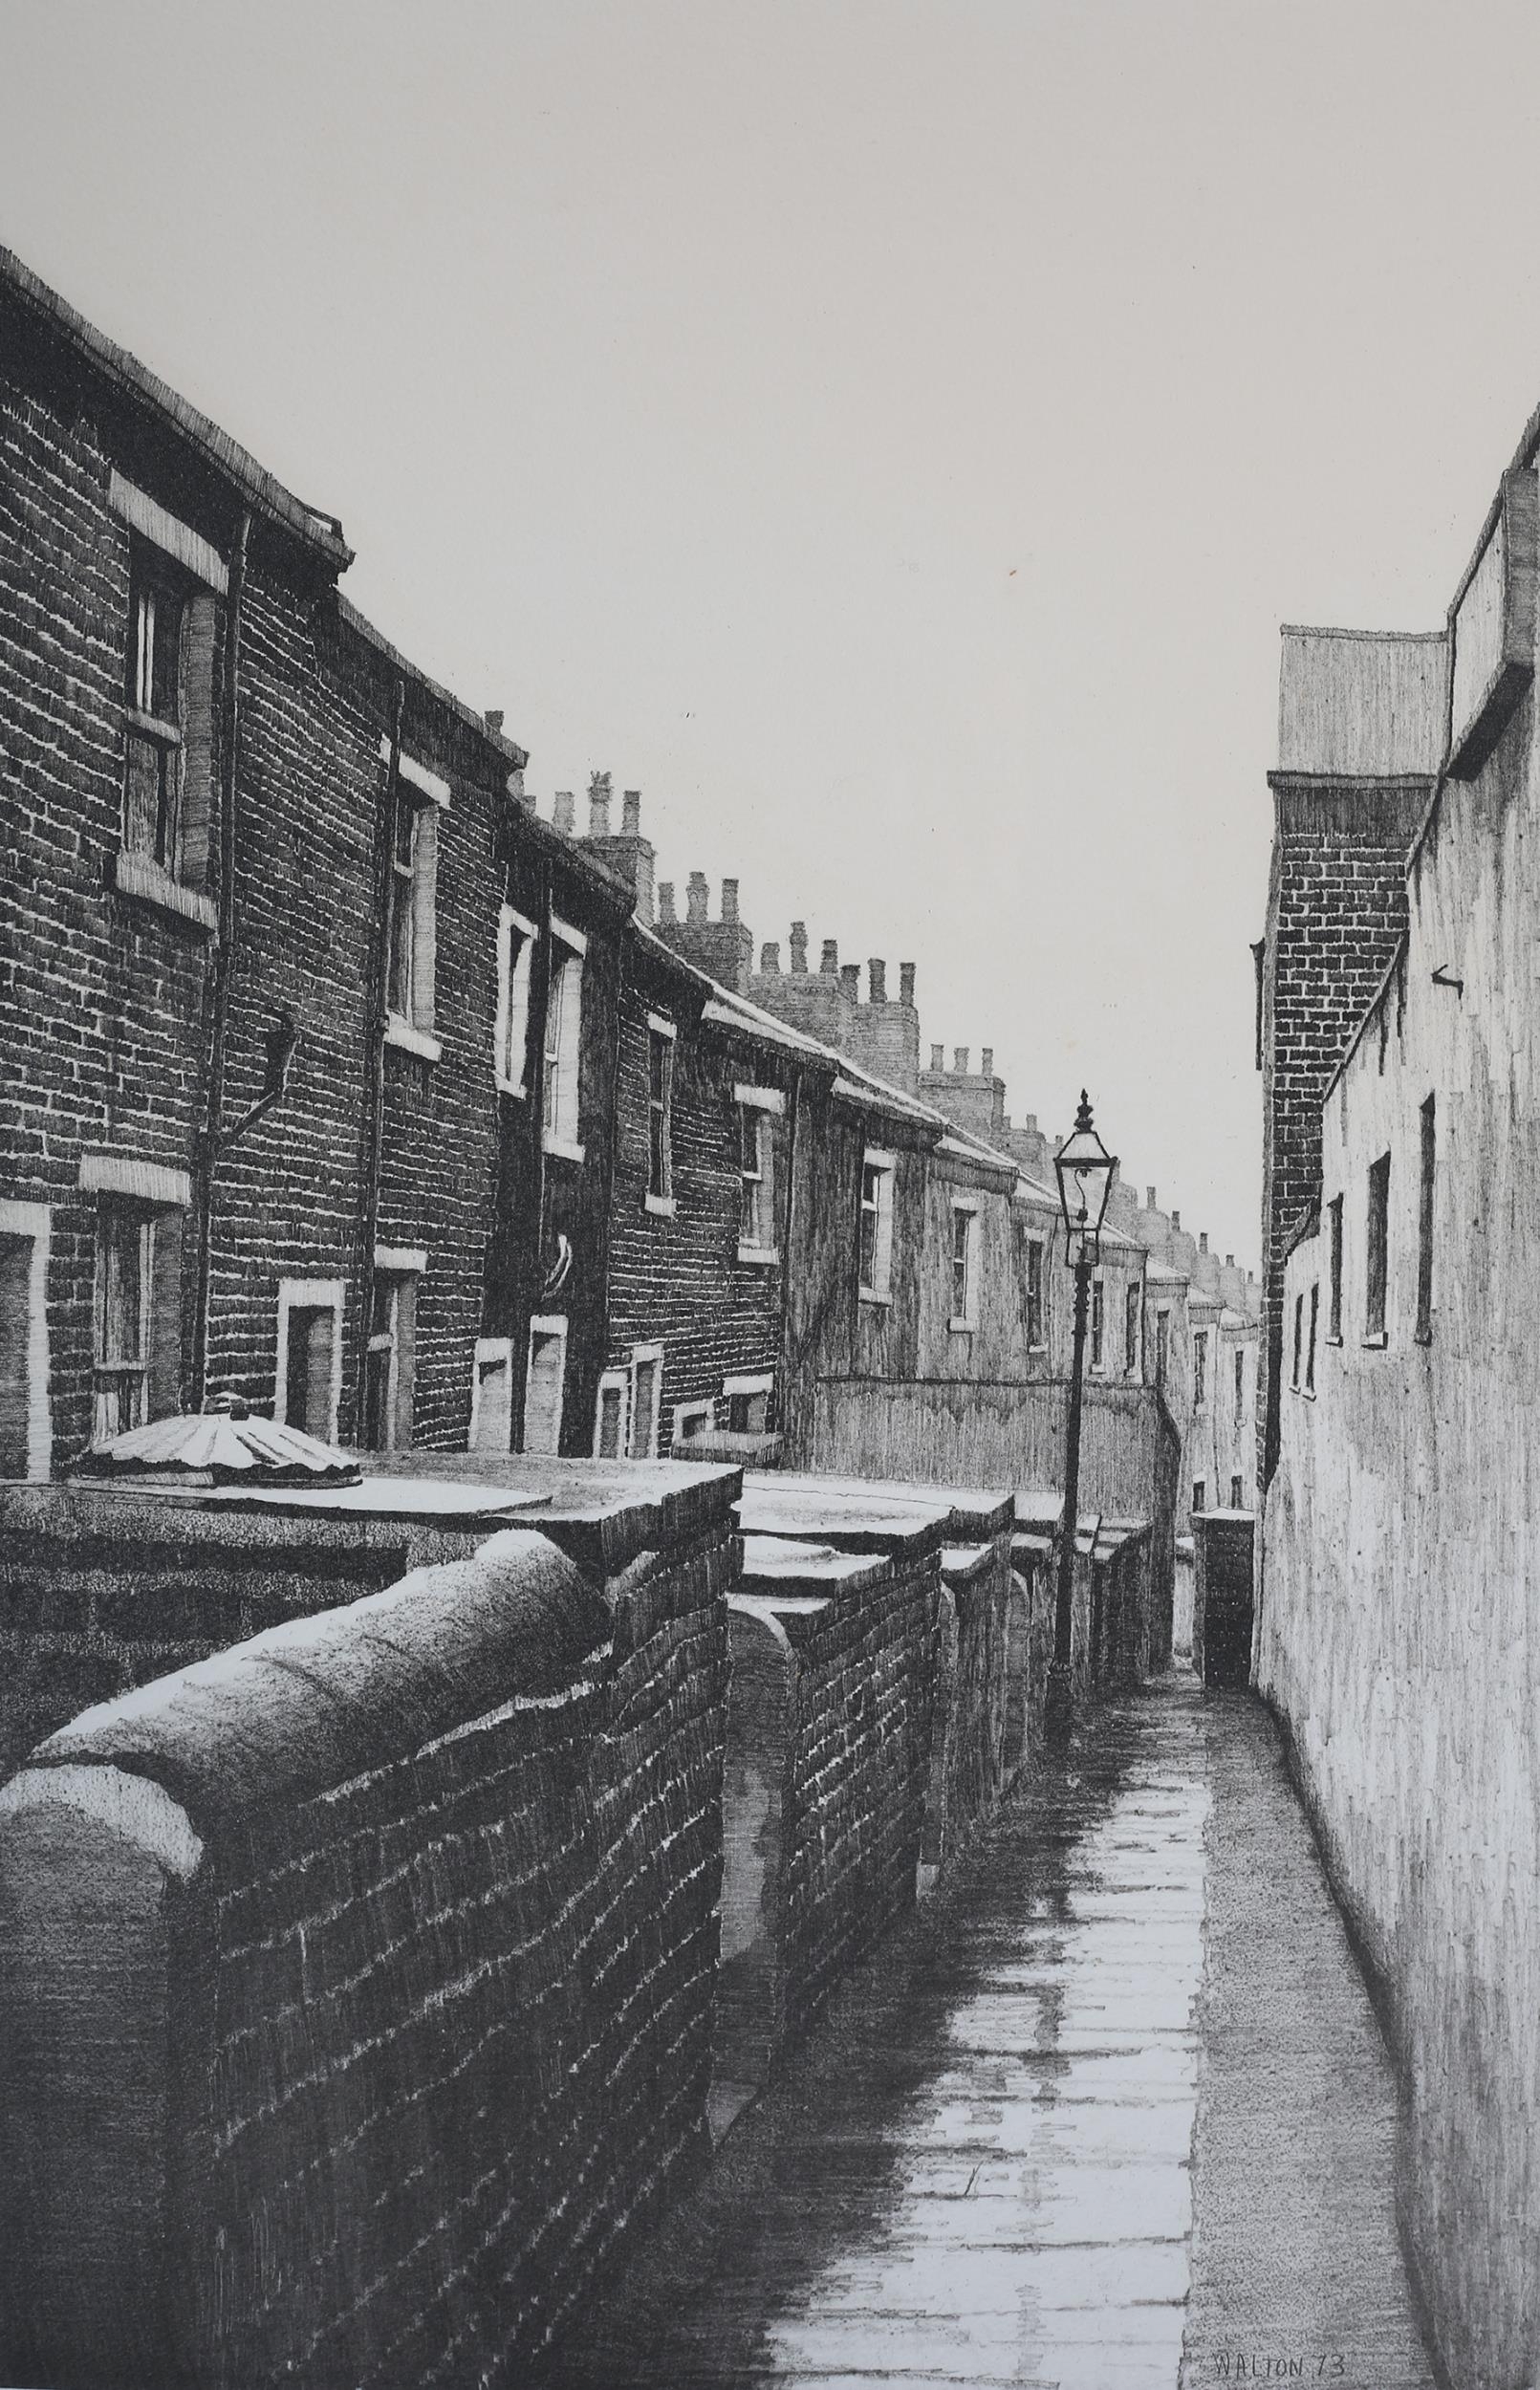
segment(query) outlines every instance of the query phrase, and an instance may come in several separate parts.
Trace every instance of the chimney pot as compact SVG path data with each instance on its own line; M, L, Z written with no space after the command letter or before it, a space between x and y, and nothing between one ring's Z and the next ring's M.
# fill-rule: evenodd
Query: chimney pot
M574 834L575 822L575 793L570 791L557 791L553 796L553 826L558 832L569 836Z
M969 1051L968 1047L959 1046L954 1049L954 1072L959 1075L966 1076L968 1072Z
M1226 1269L1233 1269L1234 1265L1234 1256L1232 1252L1225 1255L1225 1265Z
M805 974L807 970L807 934L805 922L795 921L791 924L790 941L791 970L794 974Z
M1174 1208L1171 1214L1171 1225L1174 1231L1181 1231L1181 1211Z
M1146 1190L1146 1209L1153 1210L1157 1208L1157 1191L1155 1185L1147 1185Z
M1208 1249L1207 1231L1200 1231L1198 1241L1200 1253L1207 1254Z
M993 1078L993 1049L986 1048L981 1051L981 1071L984 1076Z
M779 975L780 969L780 947L778 942L766 942L761 948L760 968L761 974Z
M660 882L657 891L660 925L671 926L676 924L675 895L675 884L671 882Z
M1038 1134L1038 1117L1034 1114L1030 1114L1025 1117L1023 1125L1026 1132L1034 1136Z
M689 923L693 924L705 924L708 917L708 883L705 875L699 871L690 873L687 884L687 910Z
M738 921L739 890L739 880L734 879L724 879L722 885L722 920L724 923L736 924Z
M839 969L837 941L834 939L823 940L820 968L821 974L833 976L837 975Z
M594 837L608 836L610 833L610 811L612 792L612 780L610 772L595 771L591 775L588 791L590 816L589 836Z
M501 736L506 713L501 709L488 709L483 716L487 728L495 735Z
M913 1008L915 1000L915 977L916 966L911 962L900 964L900 1004Z
M638 790L625 790L622 795L622 835L628 837L639 837L640 834L640 812L641 793Z
M878 958L873 958L868 961L869 999L873 1005L886 1004L885 961Z
M944 1069L944 1048L943 1044L933 1043L930 1049L930 1070L933 1075L943 1073Z

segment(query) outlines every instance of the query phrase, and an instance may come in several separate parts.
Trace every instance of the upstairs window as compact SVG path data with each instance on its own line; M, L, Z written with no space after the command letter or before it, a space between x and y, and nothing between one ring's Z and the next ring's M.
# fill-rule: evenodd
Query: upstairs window
M858 1240L858 1284L861 1294L869 1300L886 1300L889 1296L892 1240L894 1157L869 1148L863 1157Z
M1206 1400L1208 1336L1206 1331L1196 1331L1193 1339L1193 1401L1195 1408L1204 1408Z
M978 1224L976 1211L969 1206L953 1204L950 1261L951 1329L958 1330L973 1328L977 1321L978 1278L977 1258Z
M1291 1386L1297 1390L1301 1384L1302 1354L1303 1347L1305 1298L1303 1293L1296 1296L1293 1310Z
M1314 1393L1320 1285L1315 1280L1310 1288L1305 1379L1306 1392Z
M1239 1474L1234 1474L1230 1481L1230 1508L1238 1511L1245 1507L1245 1492L1243 1477Z
M1206 1503L1206 1480L1200 1478L1193 1481L1192 1491L1191 1509L1194 1513L1201 1513L1204 1510Z
M1421 1343L1431 1342L1433 1318L1433 1223L1436 1159L1436 1127L1435 1097L1430 1094L1421 1108L1420 1121L1421 1139L1419 1223L1419 1260L1416 1337Z
M1129 1286L1125 1292L1125 1373L1131 1376L1138 1373L1140 1363L1141 1289L1136 1284Z
M1041 1350L1046 1343L1045 1323L1044 1240L1030 1236L1025 1242L1026 1284L1026 1329L1029 1350Z
M650 1208L673 1211L671 1141L672 1082L675 1038L674 1025L661 1016L650 1014L648 1025L648 1170L647 1202Z
M212 740L215 597L152 544L135 537L131 547L122 845L125 855L178 880L199 887L206 882Z
M1103 1281L1099 1277L1093 1280L1091 1291L1090 1344L1090 1367L1097 1371L1103 1367L1105 1313Z
M494 1034L494 1073L498 1088L504 1093L521 1098L527 1094L527 1062L532 956L537 935L534 925L506 902L500 910L497 959L497 1011Z
M436 895L440 813L449 807L449 784L397 748L394 787L388 778L393 745L382 735L380 751L386 777L385 796L390 808L390 870L386 900L386 967L387 1042L435 1061L441 1051L435 1038Z
M1243 1348L1235 1352L1233 1358L1233 1418L1238 1424L1245 1420L1246 1354Z
M546 1150L580 1162L579 1074L583 958L586 953L586 939L553 917L551 927L553 940L543 1054L543 1140Z
M1158 1388L1163 1390L1166 1383L1169 1358L1170 1314L1168 1310L1160 1310L1156 1319L1156 1345L1155 1380Z
M1329 1293L1328 1333L1330 1339L1340 1343L1342 1336L1343 1249L1343 1198L1338 1194L1328 1206L1329 1247Z
M1388 1153L1372 1164L1368 1173L1365 1314L1365 1336L1382 1341L1386 1335L1387 1304L1387 1255L1390 1157Z
M773 1120L785 1103L780 1092L739 1085L735 1090L738 1111L740 1186L739 1260L773 1258L775 1253L774 1142Z

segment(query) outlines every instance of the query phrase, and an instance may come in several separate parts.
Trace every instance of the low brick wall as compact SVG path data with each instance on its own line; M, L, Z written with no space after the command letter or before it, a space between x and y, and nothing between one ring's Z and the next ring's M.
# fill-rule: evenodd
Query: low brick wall
M927 1863L945 1864L962 1852L1000 1800L1009 1777L1006 1750L1009 1684L1008 1665L1011 1588L1010 1536L1008 1530L983 1543L944 1545L941 1557L937 1714L923 1856Z
M742 1547L722 1514L669 1550L636 1550L611 1575L587 1574L545 1533L501 1532L468 1559L416 1571L388 1590L285 1626L90 1712L46 1742L0 1797L0 2215L8 2261L0 2292L0 2363L13 2381L226 2385L514 2382L628 2224L657 2208L705 2151L719 1884L727 1600Z
M826 1546L747 1536L742 1585L731 1600L733 1681L728 1727L722 2001L718 2041L719 2077L738 2082L762 2080L781 2039L806 2030L842 1978L915 1901L930 1758L939 1564L936 1545L890 1556L839 1554Z

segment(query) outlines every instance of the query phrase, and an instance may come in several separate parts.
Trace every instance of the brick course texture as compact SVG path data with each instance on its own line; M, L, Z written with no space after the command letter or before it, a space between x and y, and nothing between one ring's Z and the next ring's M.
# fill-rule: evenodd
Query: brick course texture
M531 2354L571 2311L619 2233L656 2209L704 2153L717 1934L727 1605L742 1547L723 1524L678 1550L641 1553L602 1589L544 1537L517 1531L342 1610L291 1624L83 1718L43 1747L0 1797L0 1910L10 1950L0 2047L19 2056L0 2075L10 2169L3 2357L13 2379L266 2384L517 2383Z

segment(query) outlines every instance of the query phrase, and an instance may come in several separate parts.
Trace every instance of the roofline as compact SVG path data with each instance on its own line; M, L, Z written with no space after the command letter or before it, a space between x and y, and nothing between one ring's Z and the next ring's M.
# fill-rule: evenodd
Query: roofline
M1279 625L1279 637L1316 637L1381 642L1389 641L1433 642L1442 642L1447 637L1447 628L1431 631L1375 630L1365 628L1284 622Z
M28 268L11 250L0 244L0 288L8 289L108 380L163 420L238 490L256 511L341 572L355 559L337 518L300 500L268 472L247 449L83 315Z
M521 771L528 766L529 753L515 742L497 732L465 701L435 681L393 644L359 610L340 588L336 592L340 619L357 635L493 749L511 769Z

